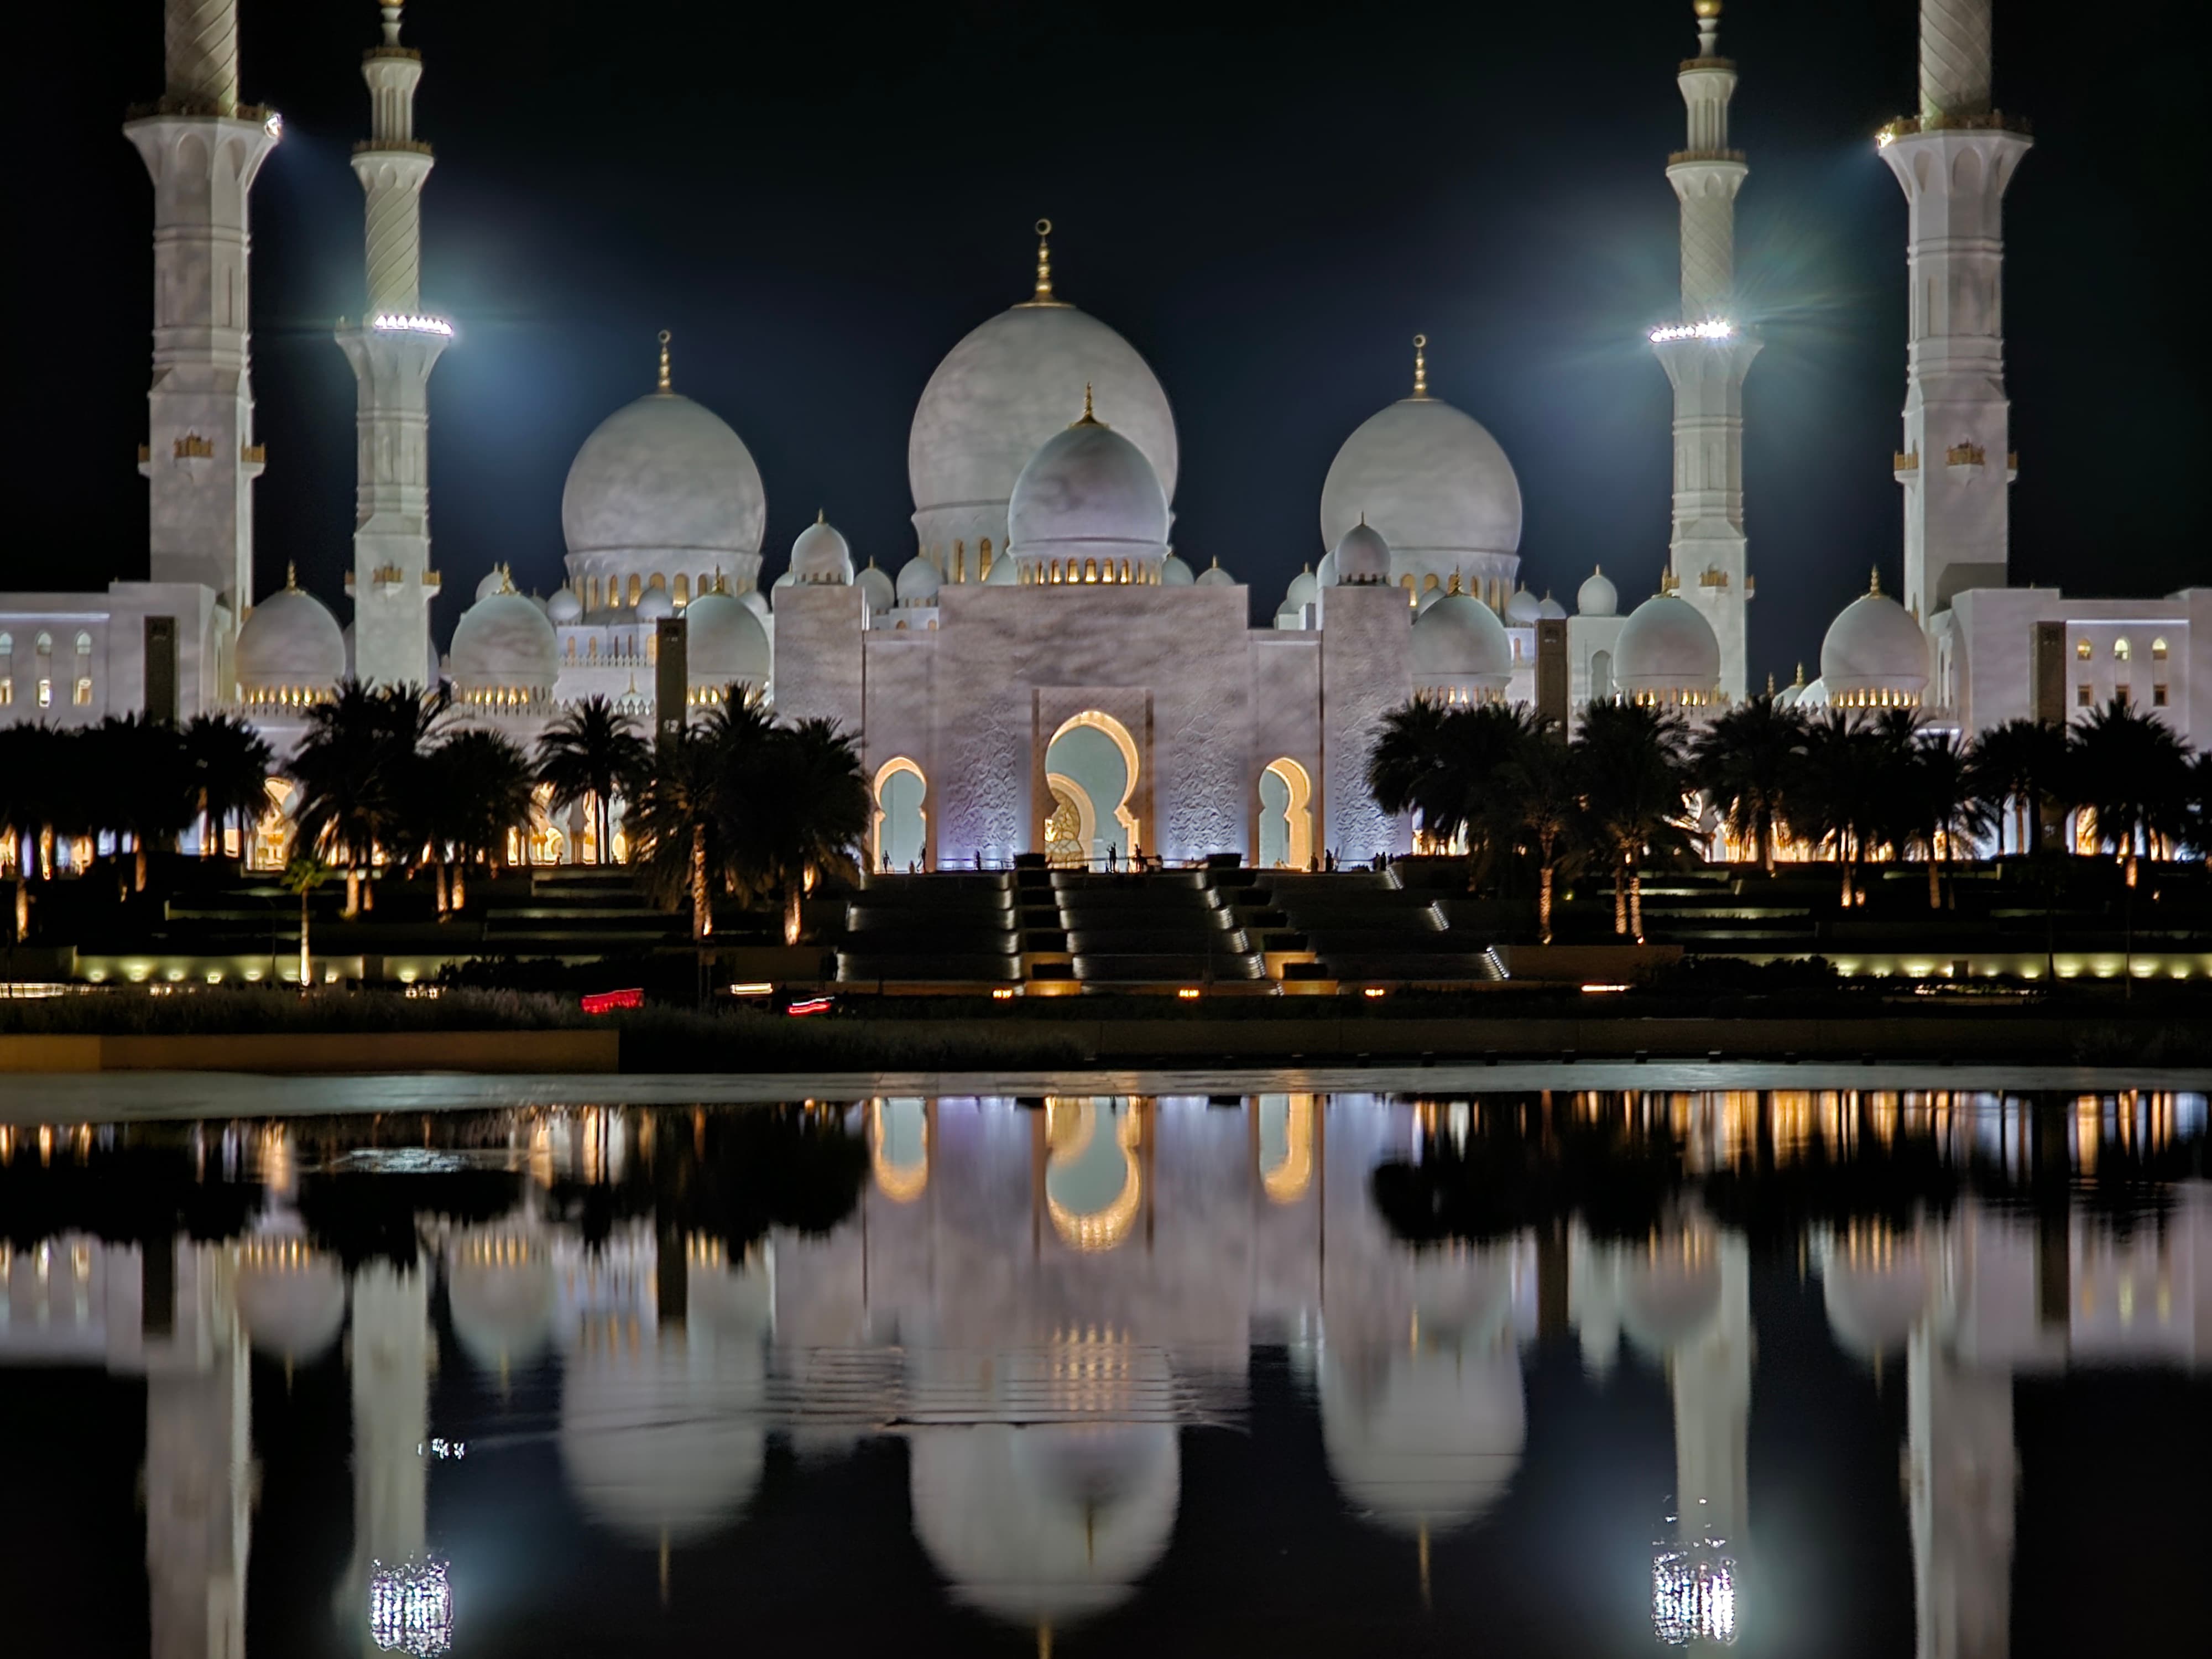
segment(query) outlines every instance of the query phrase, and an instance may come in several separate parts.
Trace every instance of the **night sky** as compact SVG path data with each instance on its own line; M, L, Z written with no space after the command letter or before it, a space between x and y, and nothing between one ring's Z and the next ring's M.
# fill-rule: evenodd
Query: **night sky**
M1320 486L1334 450L1360 420L1409 388L1411 334L1430 336L1431 386L1492 428L1521 477L1526 580L1563 598L1600 562L1633 604L1656 584L1668 540L1670 396L1642 332L1676 308L1676 205L1662 170L1684 128L1674 67L1696 43L1688 0L1594 0L1579 7L941 3L883 9L562 0L414 0L405 37L427 59L416 125L438 153L425 198L425 301L461 330L432 381L432 478L441 640L491 563L547 592L561 582L560 488L571 456L599 419L652 386L654 330L674 331L676 386L731 421L759 460L770 505L764 581L818 507L887 569L912 554L904 442L929 371L964 331L1029 291L1034 218L1053 216L1058 290L1128 337L1164 381L1182 439L1176 549L1246 579L1262 621L1302 562L1317 559ZM2209 169L2203 65L2179 0L2075 15L2008 0L1998 9L1997 98L2038 136L2008 198L2008 374L2022 470L2013 495L2014 580L2148 595L2208 578L2204 330L2188 229ZM1742 71L1732 129L1752 163L1737 219L1742 314L1766 340L1746 391L1753 673L1785 678L1875 564L1895 580L1900 510L1889 466L1904 386L1904 204L1870 135L1916 101L1915 3L1732 0L1721 40ZM0 586L90 587L145 574L144 491L133 463L145 426L152 192L119 121L162 88L159 4L108 0L21 14L40 70L17 85L19 270L52 256L23 296L53 309L16 330L20 533L0 550ZM368 125L358 55L377 35L368 0L246 1L242 94L283 110L286 132L253 192L255 384L270 467L258 488L259 585L280 583L287 560L339 610L352 522L354 383L330 328L362 305L361 198L346 156Z

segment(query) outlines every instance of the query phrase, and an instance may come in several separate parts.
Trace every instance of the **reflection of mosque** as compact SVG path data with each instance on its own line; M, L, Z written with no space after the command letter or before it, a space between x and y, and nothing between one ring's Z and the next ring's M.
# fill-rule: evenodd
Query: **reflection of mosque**
M738 1248L650 1213L584 1227L562 1194L612 1187L704 1127L691 1114L536 1110L471 1121L517 1174L520 1202L488 1221L422 1217L416 1266L372 1256L346 1272L302 1220L294 1170L312 1127L230 1130L265 1171L265 1204L242 1237L118 1246L73 1231L0 1249L0 1364L85 1364L147 1376L147 1549L156 1653L242 1655L251 1478L248 1345L289 1368L346 1348L353 1396L354 1551L337 1596L342 1618L362 1633L374 1575L424 1555L439 1288L461 1358L501 1392L557 1365L556 1447L576 1506L607 1534L661 1559L732 1525L755 1499L774 1435L817 1461L886 1434L903 1437L914 1534L959 1603L1042 1635L1123 1604L1169 1553L1182 1497L1182 1429L1244 1416L1252 1349L1279 1345L1316 1400L1328 1470L1347 1508L1427 1562L1431 1540L1478 1525L1514 1485L1528 1432L1522 1351L1547 1333L1578 1334L1586 1367L1601 1376L1628 1346L1665 1370L1674 1404L1677 1522L1656 1556L1653 1618L1672 1640L1733 1636L1736 1565L1749 1556L1746 1442L1753 1362L1748 1265L1765 1224L1700 1176L1825 1169L1914 1136L2002 1170L2082 1171L2203 1130L2200 1097L2112 1096L2055 1110L1970 1095L1559 1096L1568 1115L1658 1124L1687 1176L1647 1231L1595 1233L1571 1212L1498 1236L1408 1245L1386 1220L1374 1177L1385 1165L1444 1168L1498 1106L1279 1094L1227 1110L1200 1097L883 1100L821 1112L864 1138L869 1164L860 1201L827 1232L777 1225ZM1903 1353L1909 1389L1908 1490L1923 1656L2002 1655L2007 1645L2014 1473L2009 1381L2019 1373L2115 1363L2202 1368L2212 1355L2212 1202L2192 1183L2159 1226L2119 1232L2078 1206L2024 1208L1961 1194L1948 1205L1793 1215L1839 1346L1875 1363ZM90 1145L42 1131L40 1156L86 1156ZM0 1130L0 1161L33 1156L31 1136Z

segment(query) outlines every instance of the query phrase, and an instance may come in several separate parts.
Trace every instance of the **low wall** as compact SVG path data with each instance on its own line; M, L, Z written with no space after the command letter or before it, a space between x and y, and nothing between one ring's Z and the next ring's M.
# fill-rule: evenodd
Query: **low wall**
M545 1030L304 1033L167 1036L0 1036L0 1073L76 1073L134 1070L221 1071L276 1073L610 1073L619 1070L618 1034L615 1030Z

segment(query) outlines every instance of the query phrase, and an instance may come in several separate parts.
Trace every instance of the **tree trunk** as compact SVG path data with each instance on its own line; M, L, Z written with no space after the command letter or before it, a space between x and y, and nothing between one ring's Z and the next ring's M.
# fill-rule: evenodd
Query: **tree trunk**
M433 866L437 912L441 921L447 919L450 913L447 861L441 856L434 860Z
M359 914L361 893L361 879L358 867L349 863L345 874L347 896L343 915L348 920Z
M146 890L148 879L148 854L143 836L133 834L134 854L134 890L143 892Z
M1641 874L1640 862L1632 867L1629 888L1629 898L1632 933L1635 942L1639 945L1644 943L1644 934L1641 915Z
M309 890L303 886L301 892L301 909L299 959L299 978L303 998L307 994L312 983L312 973L309 927Z
M787 884L785 895L783 931L786 945L794 945L799 942L801 928L801 890L798 885Z
M52 881L53 873L54 831L50 825L41 825L38 839L38 850L40 880Z
M364 912L373 912L374 890L373 871L364 873L361 886L361 899L360 908Z
M1762 825L1759 832L1759 860L1765 873L1771 877L1774 872L1775 861L1772 824Z
M1542 943L1547 945L1553 940L1552 921L1553 896L1554 869L1553 863L1547 861L1541 865L1540 872L1540 932Z
M452 875L451 905L453 911L459 912L465 903L465 881L468 861L465 857L457 860L453 866Z
M1928 846L1928 863L1929 899L1930 910L1942 908L1941 866L1937 854L1937 844L1932 836Z
M1616 935L1626 935L1628 930L1625 874L1625 860L1617 860L1613 872L1614 922Z
M704 940L712 932L711 902L707 868L706 843L706 827L702 824L695 824L692 833L690 856L694 941Z
M27 941L29 919L29 872L19 858L16 873L14 911L15 921L14 937L18 943Z

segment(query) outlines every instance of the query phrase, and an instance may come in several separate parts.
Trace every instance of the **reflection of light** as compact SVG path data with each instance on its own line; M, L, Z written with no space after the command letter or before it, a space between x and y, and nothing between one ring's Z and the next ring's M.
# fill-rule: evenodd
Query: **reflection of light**
M1285 1103L1283 1123L1284 1142L1281 1158L1271 1165L1263 1159L1261 1183L1269 1200L1277 1204L1291 1204L1302 1198L1310 1187L1314 1171L1314 1097L1310 1095L1291 1097ZM1272 1109L1264 1100L1259 1109L1265 1114Z
M371 1638L382 1650L404 1652L423 1659L448 1651L452 1635L451 1601L445 1563L432 1558L418 1562L411 1560L390 1568L378 1562L370 1583L369 1621Z
M438 317L419 314L380 313L373 320L374 328L380 331L408 331L451 337L454 331L451 323Z
M1077 1250L1087 1253L1111 1250L1127 1237L1141 1206L1142 1181L1137 1154L1140 1133L1139 1116L1133 1107L1110 1118L1122 1168L1120 1190L1101 1208L1079 1212L1070 1208L1053 1189L1054 1174L1075 1165L1092 1144L1100 1113L1093 1103L1047 1099L1046 1134L1054 1170L1047 1174L1047 1209L1057 1234Z
M1723 1553L1720 1540L1700 1544L1663 1548L1655 1554L1652 1572L1652 1618L1655 1636L1671 1645L1684 1646L1698 1640L1733 1645L1736 1633L1734 1560Z
M1711 340L1725 340L1735 337L1734 325L1724 319L1712 319L1695 323L1686 323L1655 328L1650 331L1649 339L1655 343L1682 339L1698 338Z
M898 1204L914 1201L926 1190L928 1176L928 1130L925 1108L916 1102L894 1103L894 1111L902 1106L924 1112L921 1125L919 1156L908 1162L895 1158L887 1138L884 1102L871 1103L869 1122L872 1163L876 1186L887 1198Z

